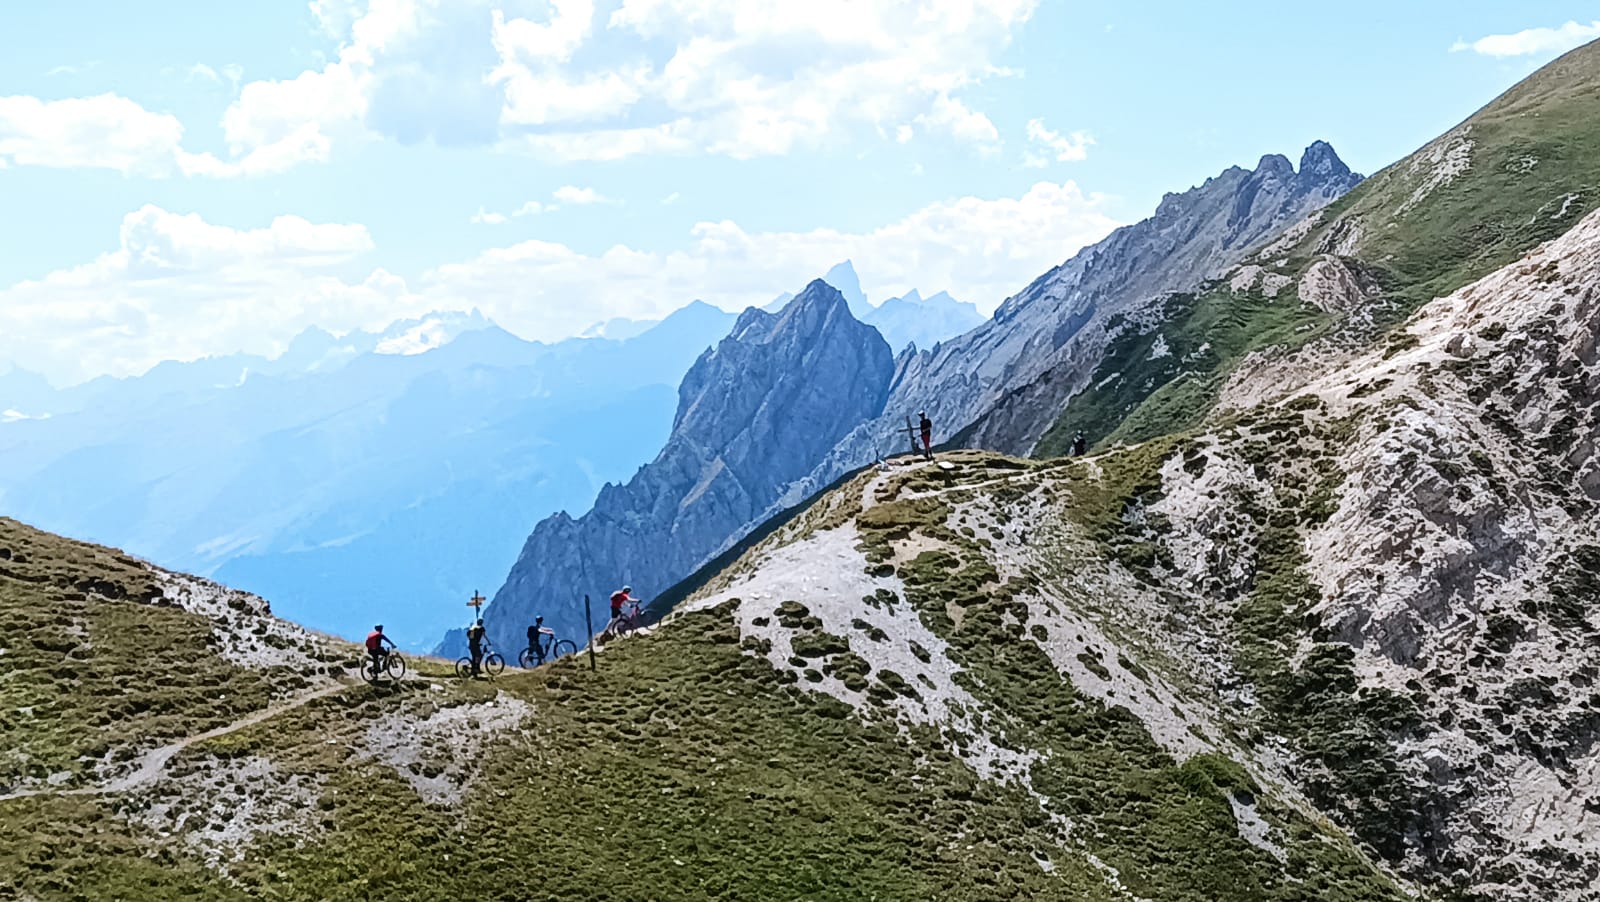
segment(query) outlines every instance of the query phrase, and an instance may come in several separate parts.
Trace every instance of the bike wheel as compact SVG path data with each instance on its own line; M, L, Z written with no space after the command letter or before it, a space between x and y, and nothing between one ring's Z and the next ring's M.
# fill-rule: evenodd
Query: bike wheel
M483 659L483 668L489 675L494 676L498 675L504 671L506 664L504 657L497 653L491 653Z
M575 643L571 640L560 640L554 643L553 653L553 657L558 658L567 655L576 654L578 649Z
M399 654L391 653L388 658L385 669L389 676L395 680L399 680L403 678L406 672L406 662Z
M460 678L466 679L472 677L472 663L469 657L464 657L457 660L455 664L455 673Z
M359 669L360 675L362 679L370 683L375 683L379 675L373 661L369 658L361 662Z
M537 660L530 648L526 648L519 654L518 661L519 666L525 669L531 669L536 666Z

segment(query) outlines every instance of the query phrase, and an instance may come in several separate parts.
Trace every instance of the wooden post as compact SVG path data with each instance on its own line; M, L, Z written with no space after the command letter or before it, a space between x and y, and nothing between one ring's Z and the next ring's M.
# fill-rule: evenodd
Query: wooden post
M476 589L471 599L466 604L475 609L475 620L481 618L481 607L488 600L479 593Z
M594 632L592 628L592 618L590 596L585 594L585 604L586 626L588 634L588 654L591 666L591 672L595 671L596 667L594 648Z
M919 454L917 431L908 414L906 417L906 429L909 438L911 454L915 456Z

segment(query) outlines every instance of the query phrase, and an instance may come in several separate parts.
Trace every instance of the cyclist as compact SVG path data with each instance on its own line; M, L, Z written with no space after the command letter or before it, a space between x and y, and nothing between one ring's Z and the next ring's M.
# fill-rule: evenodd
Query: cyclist
M483 653L483 645L486 632L481 617L467 630L467 636L472 664L472 676L478 676Z
M543 616L536 616L534 624L528 627L527 633L529 650L535 659L538 665L543 665L546 654L546 637L554 637L554 630L542 626Z
M390 647L397 647L395 643L383 633L383 624L376 624L365 640L366 649L372 661L374 673L382 674L387 653L384 647L385 642Z
M622 623L622 609L624 605L637 604L637 600L627 593L633 592L633 586L623 586L620 590L611 593L611 622L606 624L606 628L602 632L609 636L617 628L617 624Z

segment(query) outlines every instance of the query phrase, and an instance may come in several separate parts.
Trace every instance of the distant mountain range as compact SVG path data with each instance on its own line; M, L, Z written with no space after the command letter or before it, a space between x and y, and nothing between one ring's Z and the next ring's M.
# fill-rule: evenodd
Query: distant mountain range
M435 313L372 332L304 331L277 357L242 354L161 363L135 378L102 377L61 390L25 369L0 374L0 511L45 528L123 547L168 567L193 571L272 598L284 616L346 636L362 634L378 619L411 647L424 647L468 613L460 603L475 590L490 591L511 565L530 526L555 511L587 511L604 485L621 481L653 457L670 435L679 383L700 354L729 333L736 316L697 300L660 321L608 320L581 337L550 344L526 341L502 330L477 311ZM898 346L950 338L979 316L973 306L912 295L873 308L848 260L828 272L843 294Z
M916 288L903 296L874 305L863 291L852 261L846 260L834 266L821 279L839 291L853 317L877 329L897 354L911 345L923 350L961 335L984 323L987 319L974 304L958 301L943 290L925 299ZM778 312L794 298L793 294L785 292L763 307L767 312Z
M694 302L628 340L576 339L549 344L520 340L477 314L437 314L374 332L339 336L308 329L278 358L238 355L160 364L137 378L103 378L59 391L24 370L0 374L0 509L45 527L120 545L163 564L188 569L270 597L284 615L343 635L358 635L381 619L402 642L421 645L467 612L461 602L478 587L488 591L515 559L521 536L550 510L586 508L604 483L624 477L654 454L669 433L676 386L699 353L728 331L734 315Z

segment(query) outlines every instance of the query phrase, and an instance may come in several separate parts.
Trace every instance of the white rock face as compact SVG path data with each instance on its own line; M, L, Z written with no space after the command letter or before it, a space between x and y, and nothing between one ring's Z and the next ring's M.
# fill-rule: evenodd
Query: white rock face
M1346 313L1364 306L1375 294L1374 288L1364 282L1350 264L1333 257L1324 257L1311 265L1301 277L1298 289L1300 299L1304 302L1329 313Z
M210 619L221 656L235 665L251 668L285 667L302 672L316 672L324 669L316 654L326 639L298 625L270 616L268 603L259 597L195 577L151 569L161 581L166 598L189 612Z
M1237 614L1287 551L1300 580L1283 636L1290 671L1329 648L1351 650L1354 684L1346 698L1412 706L1403 727L1384 727L1357 766L1395 767L1391 783L1419 806L1394 824L1395 866L1418 883L1503 900L1586 900L1600 875L1600 580L1600 217L1599 211L1530 256L1418 311L1399 340L1369 352L1328 350L1319 369L1307 354L1256 359L1225 417L1160 461L1158 492L1122 511L1122 522L1155 548L1149 573L1136 577L1063 513L1054 468L965 482L968 494L950 498L949 531L974 530L1001 581L1024 579L1027 633L1078 691L1129 710L1175 759L1215 750L1239 762L1276 797L1307 809L1327 792L1328 760L1307 754L1290 732L1237 741L1239 726L1264 723L1265 693L1243 670ZM863 596L901 596L896 578L871 576L849 526L762 545L709 603L739 597L741 631L772 643L762 654L777 668L796 671L794 631L775 616L783 601L795 601L877 670L892 669L922 689L920 701L900 697L881 707L903 722L956 728L972 737L962 756L990 779L1025 779L1026 754L995 755L981 727L1001 717L968 694L946 646L904 606L874 608ZM1286 849L1246 798L1231 800L1240 835L1271 855ZM1360 280L1330 259L1319 295L1334 307ZM865 696L829 675L799 685L871 711ZM896 563L939 542L915 536L896 545ZM1093 459L1079 462L1091 484L1108 476ZM872 506L882 475L867 484L861 503ZM874 641L856 621L884 634ZM911 640L931 656L910 655Z
M477 774L479 753L491 743L497 735L518 729L534 710L530 704L514 696L499 694L492 702L443 707L426 714L409 711L385 715L372 723L365 733L365 755L388 764L415 789L424 802L440 805L456 805L462 798L468 783Z
M1497 899L1587 899L1600 872L1599 798L1593 788L1600 728L1600 595L1592 576L1600 562L1600 361L1600 212L1524 259L1421 309L1404 329L1412 341L1349 358L1310 379L1304 354L1280 362L1264 356L1234 388L1237 410L1249 410L1248 385L1281 406L1320 401L1319 421L1345 435L1335 443L1249 447L1248 432L1202 438L1200 476L1174 456L1162 470L1164 498L1150 509L1170 523L1165 538L1178 577L1203 596L1221 600L1249 586L1260 536L1236 511L1281 493L1289 476L1265 480L1256 459L1265 452L1271 473L1294 474L1296 458L1325 453L1333 463L1332 509L1324 521L1303 532L1306 573L1320 596L1309 609L1330 640L1351 645L1361 681L1417 700L1422 724L1393 751L1428 802L1406 868ZM1346 290L1342 275L1329 268L1322 288L1302 286L1302 294L1335 298Z
M264 835L271 834L304 839L315 833L315 806L326 778L282 772L271 760L256 755L234 760L207 756L187 765L181 777L165 781L158 788L145 790L134 796L140 804L127 807L125 817L163 839L178 838L214 868L239 859L251 844Z

